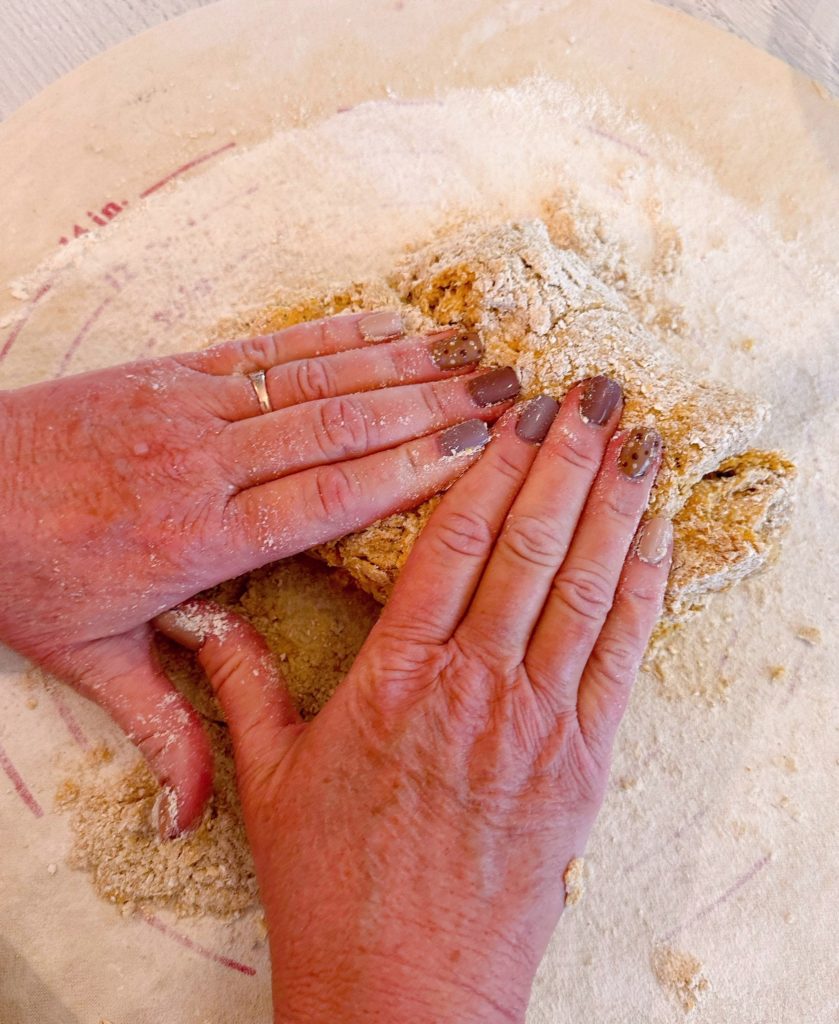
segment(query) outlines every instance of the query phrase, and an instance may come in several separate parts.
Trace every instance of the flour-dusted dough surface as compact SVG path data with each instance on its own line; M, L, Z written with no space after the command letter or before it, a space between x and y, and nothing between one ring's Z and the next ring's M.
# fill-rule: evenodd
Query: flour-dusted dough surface
M486 344L485 363L516 367L525 398L546 392L560 399L573 382L603 372L620 381L627 399L621 425L655 424L664 439L664 458L650 502L650 512L675 517L674 571L666 599L665 620L674 620L701 606L708 594L723 589L759 571L777 554L778 542L791 514L794 466L779 453L750 450L767 416L767 407L743 391L695 375L661 339L640 323L620 294L600 279L572 248L558 248L542 220L471 226L450 231L406 260L386 282L352 288L352 307L384 303L402 309L408 322L421 327L456 324L479 329ZM396 515L318 550L328 563L346 569L363 589L384 602L434 504L432 500L414 511ZM301 307L332 309L343 299L340 292Z

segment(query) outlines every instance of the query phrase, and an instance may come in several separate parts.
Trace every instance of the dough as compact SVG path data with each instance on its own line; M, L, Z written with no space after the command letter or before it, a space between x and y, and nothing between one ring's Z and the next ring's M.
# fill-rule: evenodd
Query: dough
M408 322L418 327L453 324L479 328L486 343L485 363L515 365L522 381L524 398L544 391L560 398L576 379L607 372L622 383L626 397L623 425L655 424L663 436L666 454L650 501L650 512L675 517L674 566L666 599L665 622L672 622L703 605L707 596L757 572L772 559L791 513L794 466L779 453L749 450L769 411L760 403L738 390L695 378L659 338L638 322L619 293L597 278L575 251L554 246L543 221L527 222L471 226L447 236L407 258L390 279L302 305L301 316L348 306L388 305L402 307ZM433 500L412 511L395 515L316 551L327 563L347 570L363 589L384 603L419 533L435 504Z

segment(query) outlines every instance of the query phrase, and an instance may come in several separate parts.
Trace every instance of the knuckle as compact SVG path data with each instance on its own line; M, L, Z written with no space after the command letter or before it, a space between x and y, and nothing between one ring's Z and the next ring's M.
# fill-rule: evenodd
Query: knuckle
M309 322L309 327L312 332L312 336L316 343L316 351L320 352L332 350L338 342L340 337L338 326L334 321L340 317L323 317Z
M277 361L279 346L279 336L277 332L246 339L242 345L244 357L250 362L260 366L267 366Z
M643 504L641 500L645 495L642 491L639 495L637 487L629 496L619 488L614 488L606 491L603 497L604 506L607 517L614 523L624 529L628 525L634 528L635 524L641 513Z
M603 684L610 690L622 690L631 685L637 672L643 649L634 636L627 633L612 633L607 636L602 636L592 656L591 665Z
M382 374L392 380L402 383L407 383L412 377L416 377L418 369L418 351L414 344L396 343L388 345L381 353L381 357L385 360L382 366Z
M583 563L579 562L561 570L554 581L553 588L555 597L577 617L596 622L602 621L612 606L614 595L612 585L605 570L594 562Z
M344 458L360 454L368 450L374 442L374 429L363 408L357 400L345 397L325 399L317 408L316 440L323 456L331 460Z
M314 497L312 502L314 514L319 520L329 522L334 520L343 521L354 519L362 496L360 483L355 473L347 466L340 464L334 464L318 468L314 472Z
M293 394L298 402L309 402L328 398L335 394L336 388L333 374L325 360L315 358L302 360L296 364L291 372Z
M505 544L517 559L528 564L544 568L557 564L563 555L563 545L554 526L550 523L536 516L523 515L510 517L505 528L503 540Z
M606 767L599 757L595 756L582 735L578 732L567 744L560 772L561 781L569 788L583 805L598 806L602 800L605 787Z
M450 512L439 524L436 531L437 544L443 555L466 556L472 558L482 557L489 549L493 540L493 532L490 523L476 512Z
M415 480L420 477L426 471L430 461L428 450L424 444L420 443L414 443L403 446L404 458L407 464L409 478Z
M625 601L627 609L626 618L635 618L638 632L651 628L652 622L660 613L667 581L665 576L650 581L636 582L630 584L622 584L620 588L620 596Z
M553 456L573 469L583 471L590 476L594 475L600 467L600 453L587 447L581 439L570 434L566 434L550 440L548 449Z
M432 384L430 385L423 385L418 389L419 393L419 401L430 422L435 423L443 423L446 419L446 413L445 404L441 390L437 385Z
M522 466L518 463L514 455L507 451L502 446L495 450L493 454L493 470L500 477L514 484L518 484L522 481L523 471Z

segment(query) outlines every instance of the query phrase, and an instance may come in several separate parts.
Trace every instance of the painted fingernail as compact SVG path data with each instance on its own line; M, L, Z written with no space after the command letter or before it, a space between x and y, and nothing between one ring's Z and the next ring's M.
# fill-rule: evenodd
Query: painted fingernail
M521 386L516 373L512 367L502 367L490 371L469 381L467 388L474 402L479 406L484 407L506 401L516 396L519 392Z
M529 443L538 444L544 440L559 410L559 403L549 395L542 395L522 404L516 425L516 432L519 438Z
M604 375L598 375L588 381L581 395L578 408L584 422L599 426L606 423L621 401L623 396L622 388L618 382Z
M669 550L673 532L672 521L662 517L656 517L649 520L643 525L636 549L636 554L641 561L651 565L658 565L663 561Z
M383 310L366 315L359 322L359 329L363 337L370 342L381 342L398 339L405 334L405 326L401 315L394 311Z
M478 333L474 331L456 333L452 336L442 338L432 343L431 350L431 356L433 361L438 368L446 370L465 366L479 361L484 351L484 346Z
M439 442L444 456L458 456L481 449L487 444L490 438L490 432L486 423L482 420L472 419L460 423L447 429L440 435Z
M662 447L662 439L658 432L651 428L639 428L631 431L621 447L618 460L620 468L624 475L634 480L643 478L657 459Z
M161 840L168 841L175 839L179 836L177 821L177 796L175 790L168 786L164 786L160 791L152 806L151 817L152 826L157 832Z

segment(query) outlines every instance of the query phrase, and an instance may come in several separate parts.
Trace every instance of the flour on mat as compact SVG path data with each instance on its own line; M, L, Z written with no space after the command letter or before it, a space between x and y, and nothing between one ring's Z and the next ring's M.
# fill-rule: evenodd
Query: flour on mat
M675 996L684 1012L689 1014L696 1008L700 999L709 987L709 983L702 973L703 965L697 958L688 953L663 946L656 949L652 956L652 965L654 974L660 985Z
M88 871L97 893L126 912L166 907L182 915L207 914L225 918L253 908L257 901L256 881L242 821L228 732L205 677L188 651L160 638L160 657L166 673L201 713L211 744L215 763L214 796L197 829L182 839L165 843L158 839L155 817L162 792L143 761L136 761L128 768L114 762L110 750L98 747L60 787L56 797L57 807L70 813L73 836L70 865ZM378 604L334 573L307 558L291 559L214 590L210 596L243 615L267 638L303 718L309 718L321 708L347 671L379 612ZM223 616L203 612L202 626L225 625Z
M70 319L82 324L101 306L65 368L71 373L137 356L162 355L200 347L235 326L260 321L266 308L285 309L350 282L383 279L408 249L417 250L449 228L475 220L501 222L541 218L553 239L578 253L647 329L703 376L739 384L781 413L761 437L761 446L788 448L801 467L803 498L812 504L829 492L830 466L820 462L809 422L831 429L836 413L829 392L833 355L827 344L838 277L796 240L783 241L764 217L734 202L708 169L663 135L656 134L602 96L580 94L567 84L544 79L501 90L453 90L441 101L411 104L370 102L302 129L284 131L154 195L104 230L68 245L13 290L23 298L54 282L27 322L26 343L11 350L3 367L6 386L24 385L60 369L67 344L62 326ZM218 827L201 834L230 844L221 855L181 845L209 868L205 890L195 890L179 864L158 859L149 817L157 789L142 769L106 784L113 765L83 771L70 802L80 845L73 859L88 866L100 892L127 906L172 906L184 912L228 913L253 901L254 891L229 773L214 806ZM337 632L307 624L310 593L296 605L288 570L278 569L279 613L262 578L233 588L227 599L268 634L305 714L313 714L343 674L377 612L369 599L334 579L326 583L338 620L347 601L357 609ZM662 690L672 694L687 667L702 673L717 665L720 636L727 642L725 677L737 682L750 668L730 626L714 622L680 636L663 664ZM224 751L226 729L211 694L187 654L163 645L170 672L199 709ZM767 647L767 655L790 666L771 686L775 693L795 675L791 650ZM810 418L783 414L791 395ZM809 628L827 630L809 608L801 608ZM133 326L125 348L116 346L127 322ZM683 702L694 700L692 686L677 690ZM635 760L650 763L647 748Z

